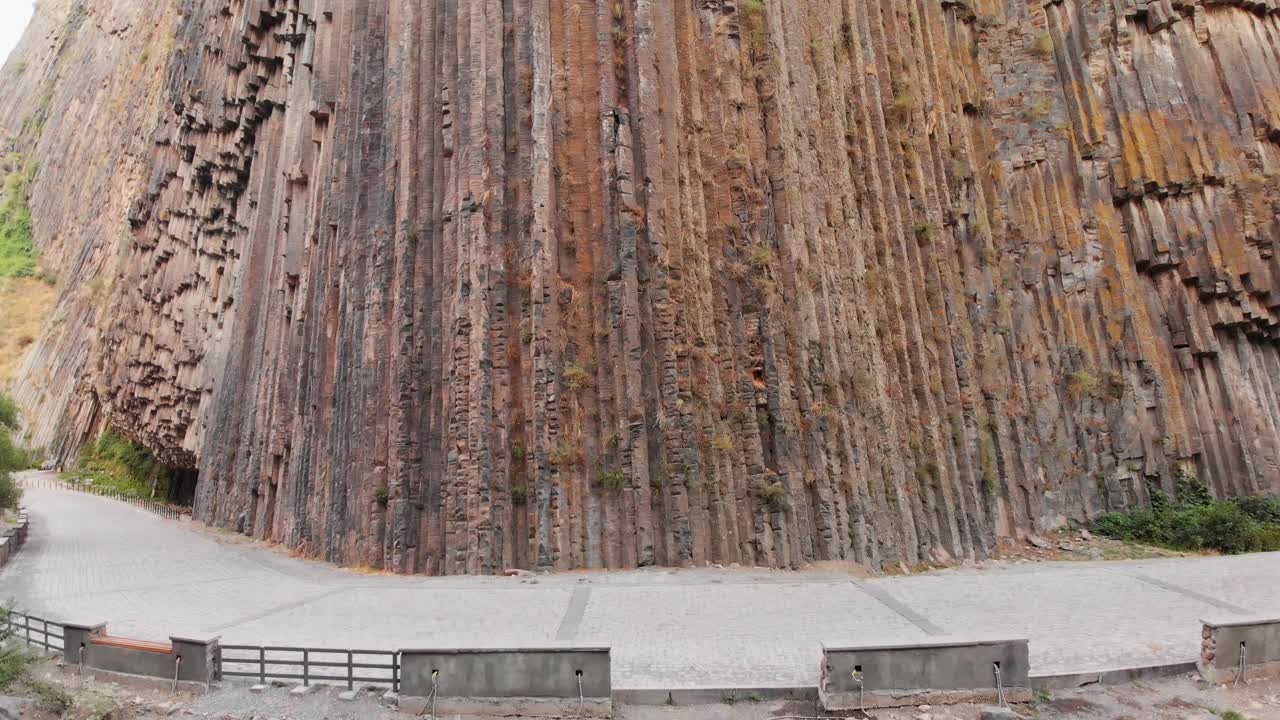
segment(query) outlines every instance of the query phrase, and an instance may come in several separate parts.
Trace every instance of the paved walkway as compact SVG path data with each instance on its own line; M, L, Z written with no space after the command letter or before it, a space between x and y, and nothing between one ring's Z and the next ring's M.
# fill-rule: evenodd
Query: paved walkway
M622 688L811 686L816 683L820 642L908 641L941 634L995 634L1029 637L1033 674L1041 675L1193 660L1199 652L1199 618L1229 612L1280 614L1280 554L1110 563L1028 563L987 570L952 570L917 576L866 580L835 573L746 570L653 570L518 578L494 577L434 578L361 575L316 562L295 559L253 544L156 516L123 503L61 490L33 489L24 497L33 519L30 542L0 575L0 600L62 621L109 622L112 633L160 639L169 635L220 634L225 642L393 649L398 647L508 645L556 640L609 643L614 651L615 686Z

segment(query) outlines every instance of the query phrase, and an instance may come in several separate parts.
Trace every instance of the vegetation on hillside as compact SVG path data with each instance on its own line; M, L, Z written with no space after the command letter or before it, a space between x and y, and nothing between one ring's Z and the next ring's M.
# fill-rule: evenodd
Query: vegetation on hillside
M38 256L33 244L32 231L32 219L28 201L29 188L34 175L34 168L19 155L12 154L5 158L3 165L7 174L3 182L3 194L0 198L0 279L36 275Z
M0 278L0 387L16 378L18 365L23 355L33 344L41 332L57 298L57 289L46 281L33 277Z
M1280 550L1280 498L1265 496L1225 499L1213 499L1204 483L1188 470L1184 469L1179 472L1175 499L1158 490L1153 492L1151 507L1107 514L1098 519L1097 530L1104 535L1121 540L1139 542L1179 550L1211 550L1229 554Z
M34 671L45 659L28 649L14 643L0 646L0 692L7 694L33 698L41 708L60 717L74 705L74 699L61 686L36 677Z
M12 153L0 160L0 277L0 385L14 378L19 358L34 341L53 306L56 295L51 279L40 271L37 252L33 243L31 212L28 203L30 188L35 172L34 166L19 154Z
M132 442L111 430L106 430L100 434L94 443L86 445L81 449L75 466L63 474L64 480L112 490L126 496L148 499L164 499L168 497L168 469L147 449Z

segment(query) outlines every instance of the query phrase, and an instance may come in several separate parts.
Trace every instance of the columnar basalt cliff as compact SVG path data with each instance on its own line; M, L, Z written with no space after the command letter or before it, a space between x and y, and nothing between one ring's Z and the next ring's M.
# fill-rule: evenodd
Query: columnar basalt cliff
M107 425L154 449L174 467L198 469L197 517L337 562L406 572L489 573L513 566L563 569L716 562L787 566L846 559L874 566L983 557L1002 539L1142 503L1194 472L1220 495L1280 490L1280 0L183 0L41 0L40 15L0 81L0 129L41 160L33 201L38 245L60 273L60 305L24 363L17 396L39 418L32 435L62 457ZM36 133L21 131L34 106L46 117Z

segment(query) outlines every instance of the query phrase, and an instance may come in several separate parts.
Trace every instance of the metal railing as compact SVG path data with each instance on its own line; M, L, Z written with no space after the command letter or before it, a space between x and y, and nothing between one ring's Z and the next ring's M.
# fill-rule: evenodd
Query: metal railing
M112 489L91 485L68 482L60 479L36 478L24 478L20 483L25 487L59 489L103 497L126 503L168 519L180 519L186 510L150 500L123 494Z
M59 623L15 610L0 609L0 640L14 640L24 642L29 648L42 648L45 653L61 653L63 649L63 626Z
M398 651L267 646L225 645L220 646L218 659L219 677L257 678L262 685L274 680L300 680L304 686L313 684L344 685L352 691L357 683L386 686L398 693L400 680L400 659Z

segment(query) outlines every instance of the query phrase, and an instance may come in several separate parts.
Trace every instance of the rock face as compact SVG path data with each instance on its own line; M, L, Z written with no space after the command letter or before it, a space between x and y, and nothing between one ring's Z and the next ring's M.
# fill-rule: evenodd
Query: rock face
M17 397L41 418L32 433L62 457L108 424L152 448L176 468L199 468L196 517L337 562L408 572L487 573L510 567L580 568L716 562L785 566L844 558L873 566L986 556L999 540L1142 503L1194 472L1220 495L1280 490L1280 3L1275 0L334 0L185 0L161 11L139 0L42 0L40 15L3 77L0 129L18 139L27 105L45 101L34 208L38 243L61 273L59 310L26 359Z

